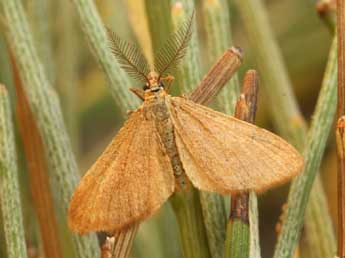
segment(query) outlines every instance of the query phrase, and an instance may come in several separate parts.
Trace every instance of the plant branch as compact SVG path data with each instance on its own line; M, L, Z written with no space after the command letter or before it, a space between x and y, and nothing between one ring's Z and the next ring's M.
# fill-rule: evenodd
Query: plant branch
M336 101L337 53L337 44L335 39L332 46L324 78L311 125L304 150L305 167L301 175L293 181L289 194L288 203L288 208L285 214L281 232L279 235L274 256L276 258L287 258L292 256L297 244L299 233L303 224L303 220L308 200L313 183L315 177L320 165L327 140L331 128L336 107L335 105ZM335 252L330 245L327 250L327 254ZM323 205L322 209L327 209Z
M227 239L225 246L226 251L225 257L232 258L249 258L250 248L250 238L249 215L249 199L250 197L249 192L235 195L231 197L231 205L230 218L228 222ZM252 70L247 72L244 78L241 95L236 106L235 117L242 120L250 123L254 123L257 105L258 84L258 80L256 71Z
M335 13L336 7L336 0L319 0L316 5L316 8L317 12L321 18L322 19L324 20L329 29L333 32L334 32L336 21L336 17Z
M224 53L218 60L201 81L196 89L190 94L190 99L197 103L201 103L204 105L208 105L212 100L220 91L226 84L239 68L242 62L242 53L240 49L233 47L224 52Z
M337 188L338 194L338 257L343 258L345 257L345 156L344 152L345 148L345 90L345 34L344 36L345 28L345 4L344 0L337 0L337 31L338 53L338 91L337 116L338 118L336 132L337 141L338 173L338 190Z
M8 93L4 85L0 85L0 195L1 209L6 242L7 258L27 258L27 256L23 223L18 176L17 159L15 147L14 128L12 121L12 117L11 113Z
M206 33L206 45L209 64L213 64L222 53L229 48L229 46L233 45L232 39L231 24L228 5L226 0L216 0L214 1L203 1L202 6L204 21L204 25ZM236 103L240 92L237 74L236 73L222 90L216 98L216 102L219 109L226 114L233 115Z
M178 71L178 75L177 79L182 92L190 92L196 87L199 82L201 78L201 74L202 68L200 65L200 51L198 41L198 37L195 17L192 22L192 29L193 33L187 49L187 52L180 65ZM187 0L171 0L171 15L173 27L175 32L179 26L189 19L192 14L194 10L194 2Z

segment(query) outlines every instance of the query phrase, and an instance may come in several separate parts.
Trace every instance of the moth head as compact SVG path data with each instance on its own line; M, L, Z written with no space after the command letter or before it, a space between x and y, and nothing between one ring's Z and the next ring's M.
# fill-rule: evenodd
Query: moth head
M190 18L180 26L178 30L172 34L172 35L166 42L159 51L154 53L154 63L150 65L147 60L138 47L120 39L115 33L108 29L108 33L111 51L117 59L121 67L131 76L141 82L145 83L144 90L150 89L152 91L164 88L162 83L163 77L169 75L176 68L183 57L186 53L189 41L190 41L192 33L192 24L194 15L194 11Z
M152 92L156 92L160 91L164 89L164 85L160 78L159 74L157 72L153 71L147 75L147 78L148 82L144 85L143 90L145 91Z

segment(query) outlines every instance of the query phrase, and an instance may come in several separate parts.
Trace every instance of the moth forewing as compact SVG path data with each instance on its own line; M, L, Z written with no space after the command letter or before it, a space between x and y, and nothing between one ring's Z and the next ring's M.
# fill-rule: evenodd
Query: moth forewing
M126 123L103 153L82 179L72 198L69 210L69 224L72 229L80 234L92 231L104 231L111 232L120 230L132 224L150 217L174 191L174 177L170 161L163 149L153 121L144 116L144 110L140 109L133 112Z
M261 192L276 185L284 183L299 173L303 165L303 158L293 147L281 138L261 128L197 104L181 97L173 97L168 100L171 117L175 130L176 142L179 154L187 175L195 186L202 190L227 194L250 190Z

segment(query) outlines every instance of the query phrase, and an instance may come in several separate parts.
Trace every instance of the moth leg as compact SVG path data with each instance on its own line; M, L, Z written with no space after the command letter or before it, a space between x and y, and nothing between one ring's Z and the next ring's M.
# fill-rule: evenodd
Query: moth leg
M165 77L161 78L161 80L166 82L166 86L165 89L168 93L169 91L173 81L175 78L173 76L169 75L168 75Z
M144 101L144 90L137 88L130 88L129 90L132 92L143 101Z

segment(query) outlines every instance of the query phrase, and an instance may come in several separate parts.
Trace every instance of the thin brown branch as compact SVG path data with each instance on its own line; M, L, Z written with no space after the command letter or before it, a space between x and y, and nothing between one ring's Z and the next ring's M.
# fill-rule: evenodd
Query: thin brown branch
M344 226L345 218L345 189L344 185L345 179L345 172L344 147L344 132L345 98L345 33L344 35L345 27L345 0L337 0L337 28L338 50L338 98L337 113L338 117L337 132L336 130L337 136L338 170L338 256L341 258L345 258L345 224Z
M17 97L17 103L16 108L20 134L23 142L24 151L28 166L29 179L29 183L35 209L38 219L41 236L43 244L44 253L46 257L58 258L62 258L63 256L58 233L58 228L55 215L52 195L48 175L48 171L43 149L43 144L36 124L25 94L23 90L22 82L17 69L15 59L12 57L12 64Z
M242 61L242 51L240 48L232 47L225 52L216 63L209 71L199 84L197 88L190 94L190 99L197 103L201 103L205 105L209 104L211 101L219 92L231 78L241 65Z
M336 9L336 0L319 0L316 5L316 9L318 14L322 17L326 16L333 12L334 13Z
M337 123L336 134L337 149L338 159L338 181L337 185L338 189L338 228L338 257L344 258L344 254L345 248L344 241L345 223L344 225L345 219L345 212L344 214L345 206L344 198L345 184L345 165L344 167L345 161L345 116L339 118Z
M247 122L254 123L256 112L257 105L258 83L258 76L256 70L249 70L246 74L244 78L241 95L236 105L235 117L242 120ZM248 214L249 202L249 193L243 193L231 197L231 204L230 219L239 219L243 222L248 224L249 220Z

